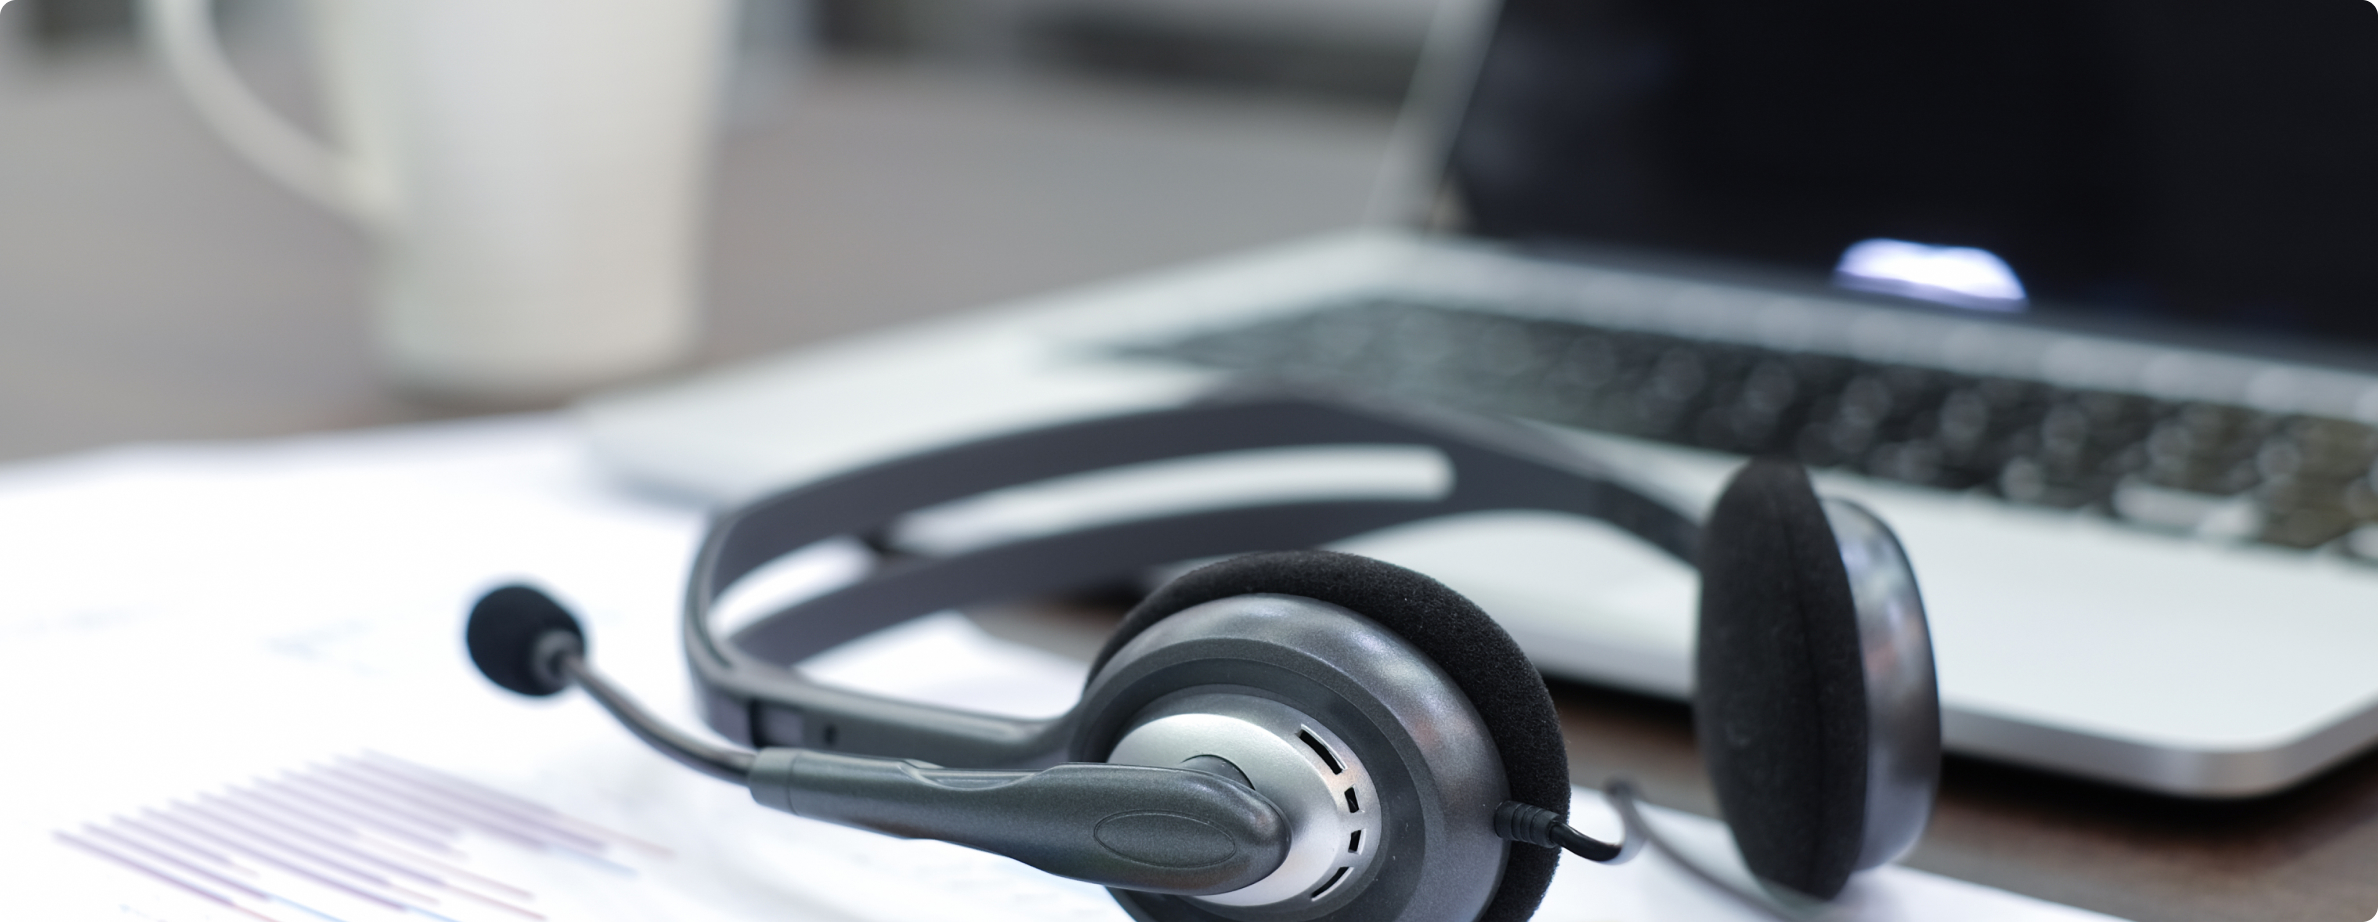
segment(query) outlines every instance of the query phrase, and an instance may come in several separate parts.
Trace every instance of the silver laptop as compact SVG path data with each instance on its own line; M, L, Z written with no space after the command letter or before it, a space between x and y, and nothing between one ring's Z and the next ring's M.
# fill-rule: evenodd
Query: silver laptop
M2378 361L2378 60L2354 43L2369 13L2348 4L2275 6L2184 0L2114 12L2088 3L1726 5L1678 0L1514 0L1448 15L1415 100L1413 220L802 351L676 384L591 400L579 412L600 456L637 483L723 502L901 453L1035 424L1167 404L1247 374L1353 387L1533 421L1690 502L1704 502L1745 454L1787 454L1818 468L1821 487L1878 509L1910 548L1931 612L1951 751L2183 796L2239 798L2284 788L2351 757L2378 738ZM1663 696L1689 696L1693 574L1591 522L1509 513L1432 523L1346 544L1432 574L1481 601L1551 674ZM1101 506L1178 491L1150 483L1014 491L910 528L909 541L951 547L1099 516ZM1395 479L1392 460L1342 458L1301 468L1308 480Z

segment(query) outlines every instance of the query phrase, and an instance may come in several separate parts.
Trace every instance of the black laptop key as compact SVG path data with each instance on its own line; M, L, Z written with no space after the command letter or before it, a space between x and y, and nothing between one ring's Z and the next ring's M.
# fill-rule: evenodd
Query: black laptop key
M2255 446L2251 467L2259 482L2254 488L2253 503L2264 512L2256 538L2266 543L2303 548L2322 546L2349 533L2361 523L2378 517L2378 495L2373 495L2368 474L2374 459L2378 459L2378 429L2350 421L2299 417L2271 427L2272 432Z

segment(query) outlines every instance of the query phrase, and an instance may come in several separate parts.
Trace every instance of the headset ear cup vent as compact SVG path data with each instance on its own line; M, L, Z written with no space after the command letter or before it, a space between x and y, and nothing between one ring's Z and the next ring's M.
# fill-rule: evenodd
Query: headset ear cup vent
M1856 868L1864 837L1869 718L1856 609L1837 542L1804 470L1790 462L1761 458L1739 471L1719 499L1704 532L1700 564L1702 579L1694 703L1696 731L1725 818L1750 869L1767 881L1825 900L1838 894Z

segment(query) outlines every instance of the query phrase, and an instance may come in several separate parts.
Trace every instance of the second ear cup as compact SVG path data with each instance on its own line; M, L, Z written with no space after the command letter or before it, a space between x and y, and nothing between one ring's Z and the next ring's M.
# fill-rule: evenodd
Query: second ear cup
M1700 564L1702 582L1694 702L1697 735L1725 818L1750 869L1769 881L1817 898L1837 896L1858 865L1864 835L1870 726L1856 607L1835 535L1804 470L1789 462L1758 459L1739 472L1719 499L1704 532Z
M1093 683L1132 641L1173 616L1223 599L1263 595L1302 597L1354 612L1390 632L1434 663L1474 708L1506 775L1509 798L1566 814L1570 788L1560 728L1542 678L1506 632L1472 602L1426 576L1373 559L1324 551L1294 551L1245 556L1193 571L1152 594L1127 617L1092 665ZM1520 922L1535 912L1559 859L1557 850L1495 840L1481 847L1509 848L1500 881L1477 918L1483 922ZM1454 805L1490 813L1496 804ZM1402 731L1427 735L1435 728L1414 727Z

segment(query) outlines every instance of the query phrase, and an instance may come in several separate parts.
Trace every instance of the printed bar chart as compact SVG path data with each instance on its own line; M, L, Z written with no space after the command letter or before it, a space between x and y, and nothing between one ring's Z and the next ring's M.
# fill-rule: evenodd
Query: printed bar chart
M547 920L531 887L485 866L488 850L506 850L531 860L567 862L632 879L642 864L671 857L667 848L566 815L552 807L395 757L368 752L52 832L54 841L189 898L183 911L279 922L302 919L355 922L404 916L455 922Z

